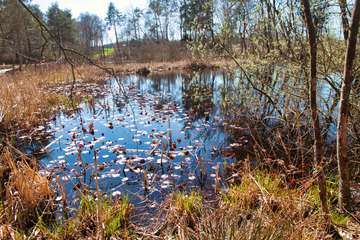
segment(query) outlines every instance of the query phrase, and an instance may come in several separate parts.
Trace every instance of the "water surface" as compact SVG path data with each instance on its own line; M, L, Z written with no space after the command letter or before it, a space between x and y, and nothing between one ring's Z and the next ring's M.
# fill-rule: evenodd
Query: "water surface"
M103 192L114 198L129 194L134 203L145 201L159 201L173 191L189 190L195 187L212 193L214 183L216 164L220 166L219 177L222 178L221 170L227 163L235 160L230 148L226 141L228 137L224 132L224 128L235 128L228 125L220 115L216 105L218 95L214 91L223 81L222 72L203 72L199 75L189 71L173 71L161 73L153 73L149 77L129 76L121 78L121 86L114 79L98 84L93 83L76 91L84 91L84 101L78 111L63 113L53 118L52 122L48 124L47 132L51 132L54 140L47 147L54 161L49 157L42 160L45 174L50 175L55 173L60 176L63 184L65 183L68 199L76 199L77 193L68 179L59 169L60 166L80 189L96 190L95 179L95 152L97 160L99 185ZM86 95L87 89L97 94L95 98Z

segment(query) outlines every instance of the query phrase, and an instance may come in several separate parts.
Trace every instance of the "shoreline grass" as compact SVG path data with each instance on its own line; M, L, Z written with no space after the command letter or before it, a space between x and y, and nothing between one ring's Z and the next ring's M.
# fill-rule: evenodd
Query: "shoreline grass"
M284 182L280 175L276 176L269 172L261 172L257 169L242 174L240 178L240 184L231 184L225 189L213 200L206 200L199 192L183 193L174 193L169 199L169 206L164 211L165 219L158 229L153 231L162 239L279 239L333 239L339 236L334 231L331 235L325 231L322 215L316 194L317 190L315 185L304 185L294 188ZM337 230L354 221L336 211L336 207L332 204L332 213L335 217L333 223Z
M20 153L21 159L16 160L10 148L3 152L0 158L2 173L2 179L7 183L1 187L6 193L6 198L1 201L1 210L0 237L17 239L23 237L35 239L72 239L93 238L100 239L101 233L100 228L104 227L104 238L109 239L133 239L137 238L148 239L339 239L338 231L344 236L360 236L360 224L350 215L340 213L336 207L336 200L337 196L329 197L329 201L334 229L332 233L326 231L317 195L316 176L310 177L305 181L296 184L280 174L275 173L270 169L266 170L260 165L253 168L246 167L237 171L238 177L236 184L228 182L218 193L206 193L194 189L173 191L158 208L144 227L144 221L130 203L128 196L116 197L112 198L112 194L108 197L102 196L99 206L96 193L88 194L85 190L68 212L60 209L56 210L57 202L66 197L61 193L56 196L56 186L51 184L49 180L36 172L36 163L28 164L32 160ZM330 176L327 181L329 195L338 188L337 182ZM32 188L34 192L22 191L23 187ZM25 179L20 183L10 179ZM9 164L13 166L11 171L6 170ZM48 187L29 187L41 184ZM101 212L102 225L99 221L99 212ZM34 198L35 194L41 198Z

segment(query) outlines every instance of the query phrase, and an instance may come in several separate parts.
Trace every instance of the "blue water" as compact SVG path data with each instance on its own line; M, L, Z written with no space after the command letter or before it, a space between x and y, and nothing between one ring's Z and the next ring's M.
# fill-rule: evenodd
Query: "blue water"
M43 174L60 176L62 185L66 187L69 202L77 199L77 192L68 177L82 190L96 192L95 175L95 151L97 156L99 186L106 196L115 198L129 195L133 203L150 203L161 200L173 191L186 191L199 187L205 192L213 193L216 166L219 165L220 184L225 184L224 180L233 173L223 170L230 164L243 160L233 156L233 152L243 151L243 156L252 151L247 144L246 134L242 129L227 124L226 116L233 119L236 108L228 110L224 104L235 99L240 109L249 109L249 112L262 114L261 118L266 119L270 125L278 121L279 116L272 106L266 103L267 99L256 91L252 91L246 79L240 74L229 75L219 71L211 71L196 73L189 71L165 71L161 73L152 73L149 77L129 76L120 78L121 84L114 80L92 83L78 83L76 92L84 98L77 111L67 112L58 115L45 127L40 127L38 131L46 131L53 143L47 146L52 158L47 157L42 160ZM285 70L281 67L275 67L275 71L267 76L273 79L272 89L269 93L274 99L278 98L277 106L282 110L299 108L302 112L306 107L301 97L307 88L300 82L285 79ZM326 101L333 92L323 80L319 86L319 105L325 114L332 102ZM288 95L301 96L293 101L288 101ZM304 125L309 124L307 116L302 119ZM58 86L57 92L62 92L65 86ZM65 171L66 177L59 169L59 165ZM243 121L248 121L246 116Z
M121 86L114 80L90 85L97 94L92 106L86 103L90 98L86 97L79 110L74 112L60 114L48 126L48 131L53 134L53 143L46 148L51 151L52 160L49 156L42 160L43 173L47 175L59 175L68 195L70 201L76 199L77 193L68 178L81 189L87 188L91 191L96 192L95 175L95 150L98 166L98 179L101 190L108 196L115 198L129 194L134 204L146 201L159 201L173 191L189 190L195 187L211 192L214 184L216 164L219 164L220 174L227 162L236 161L231 157L226 157L225 152L231 152L230 146L224 144L229 135L224 134L225 120L221 118L215 104L217 96L213 92L223 80L220 73L206 73L206 77L188 72L180 72L153 74L149 77L128 76L121 79ZM62 167L67 176L60 171L58 166ZM119 90L124 89L126 96Z

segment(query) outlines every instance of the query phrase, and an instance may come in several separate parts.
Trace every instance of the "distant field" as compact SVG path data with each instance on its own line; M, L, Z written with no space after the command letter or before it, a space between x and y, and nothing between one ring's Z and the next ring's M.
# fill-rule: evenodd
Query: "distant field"
M104 48L104 51L106 55L107 55L111 54L115 52L115 49L113 48Z
M105 55L110 55L114 53L115 51L115 49L113 48L104 48ZM95 58L99 58L100 57L100 53L98 53L94 55Z

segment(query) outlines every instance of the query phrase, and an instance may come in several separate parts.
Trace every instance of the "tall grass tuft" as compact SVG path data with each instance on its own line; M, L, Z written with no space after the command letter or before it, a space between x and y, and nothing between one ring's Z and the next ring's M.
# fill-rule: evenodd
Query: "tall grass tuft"
M14 76L8 75L4 76L0 76L2 83L0 86L0 132L3 133L18 129L24 131L29 131L33 128L38 126L42 123L43 119L48 119L52 112L49 103L55 101L46 91L46 90L39 87L41 80L36 77L34 79L19 75Z
M73 216L67 219L59 218L57 222L53 224L51 229L48 228L46 224L38 224L38 234L44 237L54 239L72 239L97 238L97 232L99 228L98 223L98 203L91 196L81 197L81 198L77 209ZM104 231L106 239L124 239L125 233L124 229L129 220L131 206L127 197L122 198L124 199L118 199L113 202L105 198L101 198L102 218L104 225Z
M45 219L51 219L54 208L53 200L55 195L53 186L47 178L39 174L37 168L37 164L35 159L31 159L20 153L20 160L16 160L13 153L12 154L8 148L5 148L0 156L0 160L1 166L0 171L2 204L5 208L2 217L5 222L11 223L15 223L15 226L23 230L27 229L33 225L38 221L38 217L41 216Z
M333 238L324 229L321 215L318 210L318 206L313 204L314 197L311 193L307 194L305 189L290 189L284 182L280 176L276 176L270 173L262 172L256 170L242 174L241 183L232 185L223 191L220 199L215 196L211 201L198 192L192 192L188 195L184 193L174 193L169 206L165 213L167 219L158 233L158 237L167 238L194 239L328 239Z

